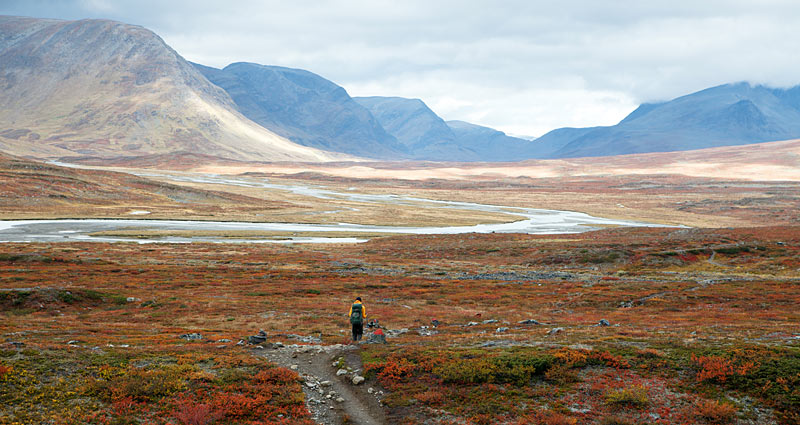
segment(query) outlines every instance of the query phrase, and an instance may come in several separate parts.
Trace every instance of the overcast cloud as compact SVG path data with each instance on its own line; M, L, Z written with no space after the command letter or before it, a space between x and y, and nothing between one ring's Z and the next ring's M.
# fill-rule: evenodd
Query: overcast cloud
M538 136L557 127L615 124L642 102L669 99L718 84L741 81L784 87L800 84L800 0L725 1L717 0L628 1L570 0L554 1L447 1L425 0L381 1L207 1L203 0L69 1L0 0L0 14L70 19L105 18L141 25L153 30L188 60L219 68L238 60L307 69L344 86L352 96L382 95L421 98L443 118L464 120L492 127L514 134Z

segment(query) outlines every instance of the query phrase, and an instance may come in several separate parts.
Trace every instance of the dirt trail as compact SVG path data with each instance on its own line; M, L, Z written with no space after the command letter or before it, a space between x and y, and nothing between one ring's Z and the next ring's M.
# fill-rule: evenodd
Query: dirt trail
M354 424L365 425L380 425L388 423L379 399L384 393L366 381L358 385L352 384L353 377L363 373L358 346L350 345L308 345L302 346L292 345L278 348L267 348L256 351L256 355L261 355L282 367L296 370L304 380L303 387L306 397L306 404L316 423L328 425ZM349 373L337 376L338 366L332 365L341 358Z

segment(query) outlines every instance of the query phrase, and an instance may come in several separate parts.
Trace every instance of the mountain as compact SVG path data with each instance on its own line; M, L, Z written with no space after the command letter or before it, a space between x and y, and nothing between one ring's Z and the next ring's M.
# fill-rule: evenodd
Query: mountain
M365 106L373 114L389 133L393 135L411 151L411 156L415 159L437 161L463 161L467 162L486 161L517 161L536 157L542 154L537 143L523 139L509 136L498 130L461 121L444 121L421 100L396 97L358 97L354 99Z
M774 89L759 85L754 86L747 83L737 83L714 87L666 102L643 104L615 126L587 128L566 128L555 130L536 140L545 154L541 157L557 158L606 156L636 153L681 151L723 146L730 146L791 139L800 137L800 86L789 89Z
M452 129L421 100L396 97L355 97L356 101L367 108L383 127L410 151L411 157L415 159L437 161L476 161L481 159L476 152L459 145Z
M320 76L305 70L245 63L233 63L221 70L197 64L193 64L207 79L227 92L243 115L266 128L301 145L327 150L374 158L389 159L406 158L408 150L392 136L388 134L367 109L352 99L343 88Z
M446 121L455 136L456 142L459 146L477 153L480 161L518 161L537 157L543 154L537 142L507 135L506 133L491 128L460 121Z
M233 159L271 161L321 161L346 158L346 155L330 153L298 145L259 126L241 115L227 93L210 82L155 34L141 27L105 20L69 21L0 16L0 151L35 157L57 157L78 155L103 157L132 156L181 152L189 152Z

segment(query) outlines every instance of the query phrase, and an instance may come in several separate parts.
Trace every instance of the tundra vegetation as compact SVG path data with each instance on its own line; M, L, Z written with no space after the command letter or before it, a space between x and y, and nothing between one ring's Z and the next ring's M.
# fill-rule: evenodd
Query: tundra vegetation
M392 423L487 424L591 424L764 423L795 424L800 422L800 226L726 229L620 228L567 236L502 234L388 237L356 245L312 246L100 243L0 244L0 424L214 424L311 423L298 373L267 361L254 346L238 342L263 329L269 343L300 344L297 335L319 337L324 345L348 341L346 310L353 296L363 296L370 315L387 328L388 344L360 345L367 386L384 390L383 403Z

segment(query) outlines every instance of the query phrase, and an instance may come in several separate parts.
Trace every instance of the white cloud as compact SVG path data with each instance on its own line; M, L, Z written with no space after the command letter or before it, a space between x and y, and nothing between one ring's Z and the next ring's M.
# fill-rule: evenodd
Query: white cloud
M140 1L82 0L73 2L9 0L0 5L0 13L66 18L105 17L141 25L154 30L187 59L217 67L239 60L309 69L342 85L353 95L390 95L421 98L446 119L460 119L494 127L511 133L537 135L561 126L609 125L618 122L640 102L669 99L714 85L743 80L777 86L800 84L800 38L795 34L800 17L800 2L793 0L697 0L599 2L595 0L532 1L528 0L484 1L363 0L218 2L205 0Z

